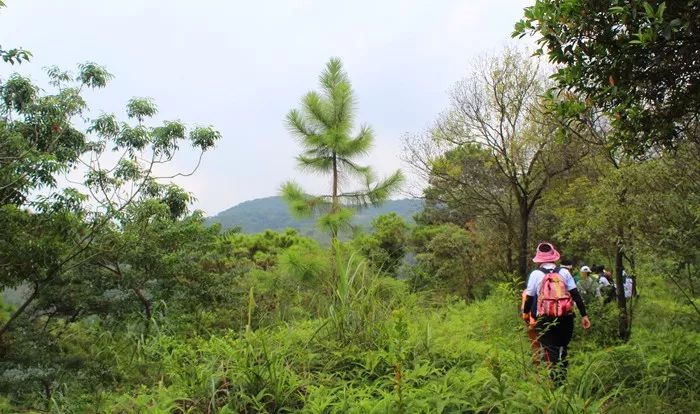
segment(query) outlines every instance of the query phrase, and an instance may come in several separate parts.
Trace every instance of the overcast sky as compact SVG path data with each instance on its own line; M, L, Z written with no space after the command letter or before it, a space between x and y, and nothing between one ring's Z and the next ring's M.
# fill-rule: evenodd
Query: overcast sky
M177 181L197 197L196 207L211 215L246 200L277 194L280 184L290 178L298 181L310 192L321 190L327 181L299 173L294 160L300 149L284 128L284 117L308 90L317 89L318 77L329 57L341 57L351 78L358 102L358 121L371 125L376 133L375 149L365 161L385 175L398 168L407 169L400 160L402 135L423 131L446 106L448 88L467 73L470 61L481 54L492 53L513 42L510 38L514 23L531 0L353 0L201 1L143 0L4 0L8 8L0 9L0 46L21 46L35 54L31 62L14 68L0 64L0 77L5 78L11 70L18 70L39 83L45 82L42 68L51 65L73 70L79 62L92 61L105 66L116 76L107 88L87 95L91 110L123 114L124 105L133 96L153 97L159 109L158 119L179 119L189 125L214 125L224 136L214 151L207 153L196 175ZM183 171L195 164L195 151L184 150L173 167Z

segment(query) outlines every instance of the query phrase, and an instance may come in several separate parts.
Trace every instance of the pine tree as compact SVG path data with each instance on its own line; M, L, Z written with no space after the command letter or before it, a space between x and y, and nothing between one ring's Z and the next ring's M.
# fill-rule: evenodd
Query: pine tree
M292 181L283 184L281 192L294 214L301 217L320 211L319 225L330 233L333 243L337 240L339 231L349 228L353 212L352 207L359 208L382 203L403 183L403 174L398 170L383 180L378 180L370 167L359 165L355 160L370 151L374 138L372 128L364 124L354 134L355 101L350 81L339 59L331 58L320 78L321 92L308 92L302 99L301 109L294 109L287 115L286 123L291 134L297 138L303 149L297 160L301 170L331 176L331 192L327 194L313 196L306 194L298 184ZM347 190L343 188L353 180L363 183L359 189Z

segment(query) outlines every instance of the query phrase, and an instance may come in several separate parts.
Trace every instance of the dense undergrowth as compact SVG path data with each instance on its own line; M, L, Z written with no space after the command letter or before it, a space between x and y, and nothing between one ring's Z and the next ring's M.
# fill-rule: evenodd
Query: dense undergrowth
M78 378L66 378L63 388L55 391L46 410L58 413L256 413L260 412L357 413L484 413L488 412L557 413L700 412L700 325L689 308L679 305L669 295L662 280L650 278L649 287L635 304L632 340L624 344L615 342L616 322L613 305L591 304L593 328L585 333L578 326L571 349L571 362L567 383L559 388L553 387L546 373L531 364L526 334L517 314L517 292L502 283L488 298L467 304L457 299L431 304L426 297L408 292L401 281L370 277L363 270L344 271L335 289L336 298L327 317L282 323L257 329L230 330L212 334L179 331L162 322L149 337L142 336L136 328L124 334L110 333L95 323L75 327L65 344L91 356L94 365L105 367L102 380L108 387L93 385ZM2 406L3 412L13 411L8 399Z

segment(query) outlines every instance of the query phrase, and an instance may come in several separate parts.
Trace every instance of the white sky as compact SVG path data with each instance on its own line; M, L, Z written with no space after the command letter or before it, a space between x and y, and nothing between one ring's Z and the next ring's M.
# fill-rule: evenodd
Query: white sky
M224 136L215 149L206 155L196 175L176 181L197 196L196 206L211 215L246 200L277 194L280 183L293 178L311 192L323 191L327 181L298 172L294 158L301 150L285 129L284 118L290 109L297 106L303 94L317 87L318 77L329 57L341 57L353 84L358 102L358 121L373 126L376 136L374 151L365 161L383 176L398 168L407 169L400 160L403 133L423 131L446 106L448 88L466 74L470 61L480 54L497 51L509 42L513 26L531 0L353 0L201 1L146 0L5 0L6 8L0 10L0 43L4 48L21 46L35 54L31 62L20 66L0 65L0 77L4 78L14 69L41 83L45 82L42 67L53 65L73 70L79 62L92 61L105 66L116 76L107 88L86 95L92 111L123 113L126 102L133 96L153 97L159 109L158 119L179 119L189 125L214 125ZM186 148L179 157L176 167L183 172L195 164L195 152Z

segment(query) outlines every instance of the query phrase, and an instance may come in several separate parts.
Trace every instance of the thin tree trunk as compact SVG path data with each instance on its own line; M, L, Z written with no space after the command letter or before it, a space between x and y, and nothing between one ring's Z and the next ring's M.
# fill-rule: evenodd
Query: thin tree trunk
M506 255L506 266L509 272L511 272L514 270L513 255L512 241L509 241L508 246L505 253Z
M331 228L331 268L333 284L337 280L338 274L337 267L339 258L337 257L338 251L337 241L338 231L337 227L333 226ZM332 194L331 214L335 213L339 210L338 189L338 177L337 158L335 152L333 155L333 171Z
M464 296L465 302L466 302L470 299L471 295L471 286L469 274L465 270L469 268L465 266L465 268L464 266L465 271L463 271L463 280L465 293Z
M333 178L332 187L332 202L331 211L336 212L338 208L338 180L337 159L334 153L333 158L333 175L332 180Z
M615 265L615 281L617 301L619 315L618 326L619 335L620 339L626 341L629 339L631 332L631 327L629 321L629 316L626 301L624 287L624 279L622 274L623 270L624 240L624 231L621 225L618 228L618 236L616 244ZM620 199L624 199L623 195Z
M332 194L332 198L331 213L335 213L339 210L338 189L338 179L337 160L335 152L333 155L333 173ZM334 243L337 238L337 228L332 227L331 232L332 242Z
M510 224L507 226L507 230L508 234L507 239L507 247L505 253L505 261L508 272L512 272L516 270L515 268L514 259L513 244L515 237L515 231L512 226L512 219Z
M527 261L529 254L528 249L529 227L529 220L530 212L527 205L527 200L523 200L520 204L520 234L519 243L518 266L518 271L522 278L527 282L527 275L528 265Z
M148 335L150 330L150 325L152 314L152 309L150 301L146 298L140 290L136 288L132 288L132 290L142 304L144 309L145 324L144 327L145 335Z
M43 388L47 413L50 409L51 405L51 394L52 396L51 382L48 380L42 380L42 384Z

